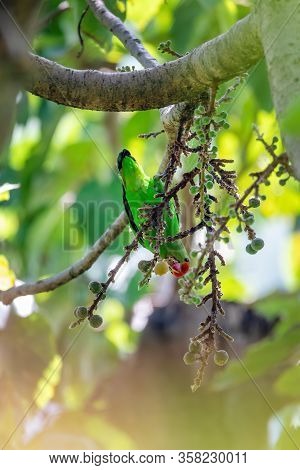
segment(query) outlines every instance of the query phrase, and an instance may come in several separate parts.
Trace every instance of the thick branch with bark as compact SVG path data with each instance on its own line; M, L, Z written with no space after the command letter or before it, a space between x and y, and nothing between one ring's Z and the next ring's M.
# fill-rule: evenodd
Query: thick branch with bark
M0 291L0 301L6 304L10 304L16 297L46 292L53 290L77 277L89 269L110 244L119 236L126 226L128 222L127 217L124 212L114 221L114 222L95 243L84 257L63 271L51 277L32 283L27 283L13 287L5 291Z
M120 19L109 11L102 0L88 0L88 4L100 22L104 25L120 40L130 53L145 69L159 66L158 61L153 57L149 53L144 47L140 40L131 33ZM162 161L159 171L161 172L165 169L168 157L169 157L169 150L173 145L176 139L179 126L182 116L186 109L186 103L181 103L179 104L165 107L159 110L162 123L168 139L167 146L167 150L165 156Z
M69 106L85 109L111 111L128 111L161 108L176 103L198 99L201 92L209 87L228 80L245 72L262 57L263 52L256 25L254 15L249 15L235 24L230 30L197 48L182 58L159 66L133 72L112 74L91 70L75 70L61 66L54 62L34 55L30 56L32 74L27 80L27 90L46 99Z
M258 2L256 14L268 69L268 73L274 105L279 123L280 125L283 120L287 111L296 98L300 98L300 62L299 58L300 44L300 4L299 0L266 0ZM291 135L284 132L282 134L287 152L294 166L296 176L300 179L300 160L299 156L300 142L300 130L298 135Z

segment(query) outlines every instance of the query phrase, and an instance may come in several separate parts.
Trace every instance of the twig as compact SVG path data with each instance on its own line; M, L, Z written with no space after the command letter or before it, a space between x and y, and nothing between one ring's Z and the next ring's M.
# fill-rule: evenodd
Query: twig
M115 282L115 278L117 274L125 262L127 262L131 253L138 248L138 244L141 233L142 232L138 232L131 243L125 248L125 252L114 268L109 272L108 278L106 282L102 284L102 288L101 291L95 298L88 310L88 315L91 316L97 307L99 302L103 299L110 285Z
M144 47L139 39L138 39L128 30L124 24L119 18L109 11L102 0L87 0L90 7L97 19L113 33L124 45L134 58L135 58L139 61L144 68L151 68L159 65L155 58L152 57Z
M26 283L19 286L12 287L5 291L0 291L0 301L7 305L11 303L17 297L35 294L54 290L60 286L65 284L77 277L89 269L103 252L117 237L124 229L128 223L126 214L123 212L104 233L95 243L84 257L63 271L51 277L43 279L33 283Z
M83 11L80 17L77 27L77 32L80 44L80 49L77 54L77 58L80 58L84 50L84 41L82 36L81 27L83 21L89 9L89 8L88 4Z
M160 131L147 133L141 134L138 135L139 138L148 139L152 137L155 138L159 135L162 135L160 134L165 133L165 130L163 129Z
M184 57L171 48L171 42L169 39L168 41L160 43L158 47L158 50L163 53L166 53L173 56L174 57L179 58Z
M124 45L131 54L131 55L137 59L144 68L152 68L159 65L158 61L153 57L149 53L144 47L138 38L137 38L129 31L121 20L109 11L102 0L88 0L88 4L100 22L106 26ZM183 117L191 108L191 103L180 103L177 105L172 105L160 109L160 115L163 126L168 139L167 146L167 150L159 169L159 172L162 173L166 167L167 163L169 162L175 140L177 139L179 127Z

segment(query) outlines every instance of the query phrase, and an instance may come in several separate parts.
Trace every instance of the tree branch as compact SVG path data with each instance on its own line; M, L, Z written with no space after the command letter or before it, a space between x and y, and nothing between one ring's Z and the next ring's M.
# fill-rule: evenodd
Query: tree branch
M300 132L294 134L286 132L282 124L291 106L295 101L300 98L300 80L299 82L300 68L299 54L300 46L300 31L299 27L300 19L300 4L298 0L266 0L258 2L256 14L268 70L268 74L274 105L281 130L283 139L287 153L293 164L295 173L298 179L300 179L300 160L299 156L300 140Z
M159 66L158 61L150 55L138 38L137 38L131 33L120 19L109 11L102 0L88 0L88 4L100 22L104 24L123 44L131 54L131 55L137 59L144 68L151 68ZM167 165L171 151L176 140L180 123L184 115L190 107L190 105L186 103L180 103L180 104L168 106L160 109L160 116L168 141L166 151L159 168L159 173L163 172Z
M143 110L163 107L184 101L192 101L199 98L200 92L216 84L230 79L246 71L260 59L263 53L254 16L250 15L235 24L232 28L225 33L197 48L182 58L152 68L126 73L106 73L93 70L75 70L64 67L54 62L34 55L30 55L31 71L31 76L27 78L27 90L46 99L69 106L85 109L111 111L124 111Z
M84 257L63 271L51 277L32 283L27 283L13 287L5 291L0 291L0 301L7 305L11 303L16 297L30 295L53 290L77 277L90 268L101 254L117 237L125 228L128 222L127 217L123 211L121 214L113 223L95 243Z
M139 61L144 68L151 68L158 65L156 59L152 57L144 47L139 39L138 39L130 32L119 18L109 11L102 0L86 0L97 19L120 40L130 53L134 57Z
M30 55L32 74L28 81L28 90L47 99L63 104L84 109L119 111L156 108L178 102L179 106L169 106L161 109L161 117L168 135L170 146L176 135L176 129L182 115L186 109L185 98L189 101L199 98L199 93L210 86L233 77L245 71L259 59L262 53L253 18L249 16L238 23L226 33L196 49L182 59L159 66L143 46L127 29L119 19L109 12L101 0L87 0L90 6L98 18L121 40L131 53L147 70L129 73L108 74L96 71L79 71L69 69L37 56ZM112 225L94 245L84 258L55 276L32 283L28 283L0 292L0 300L6 304L11 303L16 297L53 290L78 276L90 268L99 256L122 231L127 224L127 217L123 212Z

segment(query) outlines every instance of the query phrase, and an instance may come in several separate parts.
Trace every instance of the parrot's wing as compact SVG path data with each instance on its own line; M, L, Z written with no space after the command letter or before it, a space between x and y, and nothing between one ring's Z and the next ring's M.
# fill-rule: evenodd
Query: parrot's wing
M153 185L157 193L164 193L164 186L162 182L159 178L155 177L153 179ZM179 216L177 211L176 210L175 205L173 200L170 200L169 205L172 215L175 216L179 224Z

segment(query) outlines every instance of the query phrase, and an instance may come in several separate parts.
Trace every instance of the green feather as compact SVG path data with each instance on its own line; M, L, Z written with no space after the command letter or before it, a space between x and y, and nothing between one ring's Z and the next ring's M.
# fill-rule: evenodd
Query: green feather
M123 203L131 226L134 232L138 232L144 220L141 216L138 209L146 205L156 204L162 200L155 197L158 193L162 193L164 189L162 182L157 178L150 178L146 175L141 167L127 150L123 150L118 157L118 168L123 184ZM160 247L160 256L163 258L172 258L180 262L182 262L188 258L186 250L181 240L163 243ZM174 202L170 200L169 207L169 211L164 210L163 215L166 224L164 237L172 237L176 235L180 232L180 228L179 221ZM146 248L153 252L154 249L148 240L140 239L141 244ZM151 235L155 235L153 229Z

